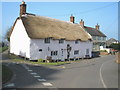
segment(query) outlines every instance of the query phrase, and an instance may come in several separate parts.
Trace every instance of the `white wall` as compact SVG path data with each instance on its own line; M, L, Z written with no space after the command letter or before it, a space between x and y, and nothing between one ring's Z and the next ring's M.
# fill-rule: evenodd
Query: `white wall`
M61 60L67 59L67 44L69 44L72 48L70 55L70 58L78 57L80 58L84 58L86 54L86 49L89 49L89 54L91 57L92 46L92 42L89 41L85 42L80 42L80 40L78 44L75 44L75 41L64 41L64 43L60 44L59 45L59 40L51 40L49 44L44 43L44 39L30 39L27 34L22 22L20 18L19 20L17 20L16 24L10 38L10 53L14 53L14 54L23 56L32 59L30 60L41 59L46 59L47 56L51 56L51 51L58 51L58 55L56 56L52 56L52 59L63 59ZM79 54L78 55L74 55L74 50L79 50ZM65 49L63 51L63 55L62 57L62 53L61 49ZM39 51L39 49L42 49L42 52ZM48 48L49 46L49 50L48 52Z
M52 59L63 59L61 60L67 59L67 52L66 47L67 49L67 44L71 44L70 45L72 48L70 55L70 58L78 57L80 58L81 56L81 58L85 57L86 53L86 49L89 49L90 50L89 54L91 57L92 46L92 42L88 41L89 42L79 42L79 44L75 44L75 41L63 41L65 42L61 44L60 45L58 40L51 40L50 43L46 44L44 43L44 39L31 39L30 50L30 57L31 55L30 59L39 59L43 58L41 59L46 59L47 56L51 56L51 51L58 51L58 55L56 56L52 56ZM79 54L78 55L74 55L74 50L79 50ZM65 49L63 51L63 55L62 57L62 53L61 49ZM42 49L42 52L39 52L39 49ZM48 46L50 50L48 52Z
M109 54L110 52L110 48L103 48L103 46L100 46L100 50L106 50Z
M21 19L17 20L17 21L14 28L10 38L10 53L17 54L15 55L20 55L25 57L30 58L30 48L29 50L30 46L30 38L28 36L24 27Z

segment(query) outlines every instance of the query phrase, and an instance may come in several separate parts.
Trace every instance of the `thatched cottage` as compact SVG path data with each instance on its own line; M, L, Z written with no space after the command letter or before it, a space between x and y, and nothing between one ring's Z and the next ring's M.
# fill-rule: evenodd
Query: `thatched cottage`
M10 38L10 53L14 53L13 54L22 56L28 58L29 60L44 59L48 59L58 60L73 59L80 58L91 57L92 47L92 39L91 35L84 30L85 29L80 26L82 25L76 24L74 22L74 17L72 16L70 17L70 21L72 22L68 22L51 18L40 16L33 14L26 13L26 6L25 2L21 2L23 3L20 6L20 15L16 20L11 31Z

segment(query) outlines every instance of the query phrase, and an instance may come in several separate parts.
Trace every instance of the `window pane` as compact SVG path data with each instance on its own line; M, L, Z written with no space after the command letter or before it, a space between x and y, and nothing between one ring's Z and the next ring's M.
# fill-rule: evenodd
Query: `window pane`
M50 43L50 38L45 38L45 43Z
M79 54L79 50L75 50L74 53L74 55Z
M60 38L59 43L64 43L64 41L65 40L61 39Z
M77 41L76 39L75 44L78 44L78 40Z

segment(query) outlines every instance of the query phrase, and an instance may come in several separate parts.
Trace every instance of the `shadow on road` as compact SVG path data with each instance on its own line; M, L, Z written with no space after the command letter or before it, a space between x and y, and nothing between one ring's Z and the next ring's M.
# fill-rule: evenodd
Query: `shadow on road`
M31 68L32 72L30 72L26 69L20 64L14 64L12 63L7 66L13 71L14 75L12 79L9 83L15 83L15 87L13 88L38 88L45 87L41 84L45 81L38 81L38 79L43 79L48 80L45 82L49 82L49 80L54 80L59 78L53 77L52 77L53 75L59 73L60 71L61 70L53 69L48 67L42 66L27 65L26 65L30 70ZM32 73L38 73L36 74L40 76L39 78L35 78L34 75L29 74ZM8 63L3 63L6 64Z

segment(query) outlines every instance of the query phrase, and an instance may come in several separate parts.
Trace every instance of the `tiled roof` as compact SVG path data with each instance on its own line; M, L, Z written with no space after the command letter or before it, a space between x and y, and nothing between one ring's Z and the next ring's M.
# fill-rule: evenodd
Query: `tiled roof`
M96 30L95 28L84 26L84 29L92 36L98 36L105 37L107 36L100 31L101 30Z

